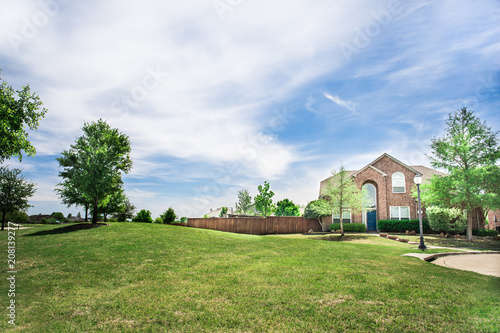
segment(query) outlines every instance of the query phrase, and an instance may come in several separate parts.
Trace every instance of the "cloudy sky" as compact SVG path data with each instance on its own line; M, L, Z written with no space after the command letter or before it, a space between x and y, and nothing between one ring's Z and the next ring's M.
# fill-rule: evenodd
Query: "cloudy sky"
M41 97L48 112L30 139L37 148L37 157L6 161L8 165L22 168L27 177L38 184L29 214L61 212L76 214L80 209L63 206L53 189L60 180L56 158L80 136L82 124L102 118L131 138L134 169L124 177L126 193L138 209L150 209L155 217L171 206L179 216L200 217L211 208L235 205L238 189L247 188L253 196L257 194L257 186L268 180L277 200L288 198L299 204L306 204L317 197L320 182L342 163L348 169L360 168L386 152L410 165L427 165L430 139L443 135L444 123L449 113L465 106L472 109L495 130L500 130L500 4L499 0L461 1L425 1L227 0L117 1L26 0L0 2L0 67L3 79L16 88L28 84Z

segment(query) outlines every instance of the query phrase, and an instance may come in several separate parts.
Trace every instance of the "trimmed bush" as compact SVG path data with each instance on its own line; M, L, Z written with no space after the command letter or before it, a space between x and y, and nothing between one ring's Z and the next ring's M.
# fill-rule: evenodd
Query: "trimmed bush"
M478 236L496 236L500 233L496 230L494 230L482 229L484 230L478 229L476 229L472 231L473 235Z
M145 222L149 223L153 222L153 220L151 216L151 212L148 210L142 209L141 211L137 213L136 217L134 217L132 221L135 222Z
M161 217L157 217L154 221L153 223L159 224L163 224L163 221Z
M414 219L412 220L379 220L377 223L379 231L390 232L404 232L407 230L411 231L413 230L418 233L420 231L419 224L419 219ZM424 232L429 232L431 229L427 220L422 220L422 226Z
M429 220L429 224L432 229L438 232L450 233L453 234L464 233L467 225L467 221L463 211L457 208L445 208L436 206L432 206L426 209L427 216Z
M362 223L343 223L343 226L344 232L366 232L366 226ZM332 223L334 224L330 224L329 229L331 231L340 230L340 223Z

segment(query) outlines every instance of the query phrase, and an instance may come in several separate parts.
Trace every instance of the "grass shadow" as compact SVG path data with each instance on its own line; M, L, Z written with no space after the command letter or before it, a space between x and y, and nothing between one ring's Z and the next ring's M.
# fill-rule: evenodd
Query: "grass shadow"
M26 236L41 236L50 235L63 234L72 232L80 230L83 230L95 228L102 226L106 226L108 224L104 223L98 223L94 225L90 223L80 223L78 224L74 224L55 229L40 231L29 234L23 235Z
M365 235L344 235L343 237L340 235L330 235L332 236L316 238L319 240L330 241L351 241L360 240L364 239L373 238L373 236Z

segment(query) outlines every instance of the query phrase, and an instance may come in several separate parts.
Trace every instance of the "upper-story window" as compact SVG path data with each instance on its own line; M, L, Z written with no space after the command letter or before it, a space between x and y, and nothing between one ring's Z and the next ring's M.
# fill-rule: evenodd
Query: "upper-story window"
M393 193L405 193L405 177L403 173L401 172L395 172L392 176L392 183Z

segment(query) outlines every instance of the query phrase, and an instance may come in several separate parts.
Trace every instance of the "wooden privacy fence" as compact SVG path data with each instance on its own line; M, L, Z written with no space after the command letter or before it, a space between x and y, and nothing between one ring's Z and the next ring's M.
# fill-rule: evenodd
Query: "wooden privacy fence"
M277 234L281 234L302 233L307 232L312 229L314 231L322 231L318 221L314 219L308 219L301 217L268 217L264 218L260 217L250 217L233 218L188 218L187 226L189 227L215 230L238 233L258 235Z

